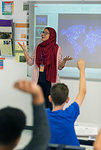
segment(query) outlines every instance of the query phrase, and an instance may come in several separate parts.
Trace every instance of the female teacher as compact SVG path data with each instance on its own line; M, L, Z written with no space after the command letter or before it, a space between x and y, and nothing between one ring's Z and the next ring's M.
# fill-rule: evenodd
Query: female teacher
M52 84L60 82L60 80L58 74L58 69L61 70L65 65L66 61L68 61L72 59L72 57L66 56L62 61L62 52L61 47L59 47L56 43L56 32L53 28L49 27L46 27L42 33L41 35L42 39L41 37L42 42L36 47L31 57L29 57L28 53L26 51L25 45L24 43L22 44L18 42L18 43L21 47L23 49L26 60L28 65L30 65L30 66L34 64L33 68L32 81L37 84L41 86L44 94L46 105L47 109L49 106L51 109L51 104L48 99L48 97L50 93L50 89Z

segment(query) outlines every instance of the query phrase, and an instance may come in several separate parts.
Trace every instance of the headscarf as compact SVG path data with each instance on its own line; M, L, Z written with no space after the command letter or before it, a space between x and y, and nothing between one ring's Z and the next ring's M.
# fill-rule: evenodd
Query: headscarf
M40 66L40 65L42 62L42 57L43 59L43 63L45 67L46 75L46 80L54 83L56 82L57 68L57 57L58 45L56 43L56 31L52 28L50 27L45 29L49 29L49 31L50 35L48 40L44 41L37 46L36 53L36 63L38 66L39 68Z

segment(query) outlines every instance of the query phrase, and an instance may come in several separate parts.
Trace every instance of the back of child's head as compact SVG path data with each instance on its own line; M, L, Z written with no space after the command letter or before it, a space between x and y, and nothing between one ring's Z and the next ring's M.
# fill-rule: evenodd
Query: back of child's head
M26 120L26 118L23 112L20 110L16 108L8 107L1 109L0 112L0 145L8 145L15 141L19 136L20 138L21 133L25 126Z
M55 106L62 105L65 101L66 103L67 97L68 99L69 90L67 86L68 85L66 85L63 83L58 83L54 85L53 85L50 90L50 94L55 105Z

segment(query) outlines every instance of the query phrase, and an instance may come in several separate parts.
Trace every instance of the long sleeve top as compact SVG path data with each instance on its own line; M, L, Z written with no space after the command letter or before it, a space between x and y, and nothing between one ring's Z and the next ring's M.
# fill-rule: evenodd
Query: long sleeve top
M36 48L38 47L36 47L31 57L27 63L28 65L32 66L34 63L32 77L32 81L36 84L37 84L39 76L39 69L36 63ZM60 65L62 61L62 51L61 47L58 48L57 57L57 71L58 69L61 70L62 68L60 66ZM56 79L56 83L59 83L60 81L58 74L57 72ZM51 83L52 85L55 83Z
M32 138L30 142L23 150L46 150L50 137L49 126L48 127L48 122L45 110L44 104L40 105L33 105L33 125L34 123L33 128L33 133Z

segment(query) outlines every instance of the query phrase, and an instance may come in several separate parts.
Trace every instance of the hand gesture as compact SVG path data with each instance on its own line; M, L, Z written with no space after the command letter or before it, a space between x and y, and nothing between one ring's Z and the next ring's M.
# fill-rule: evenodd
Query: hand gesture
M85 61L82 59L80 59L79 61L78 59L77 66L79 70L84 69L85 69Z
M24 52L26 49L24 42L23 43L22 45L19 41L18 43L19 45L23 50Z
M33 83L33 82L26 80L20 80L16 82L15 81L14 87L18 89L27 93L29 93L33 95L38 93L40 89L41 91L41 89L38 85L34 84Z
M67 56L63 59L66 63L66 61L72 60L72 57L68 56Z
M44 97L41 89L40 86L37 85L30 81L26 80L20 80L16 82L15 81L14 87L24 92L31 94L33 98L33 103L36 104L40 104L44 103Z

